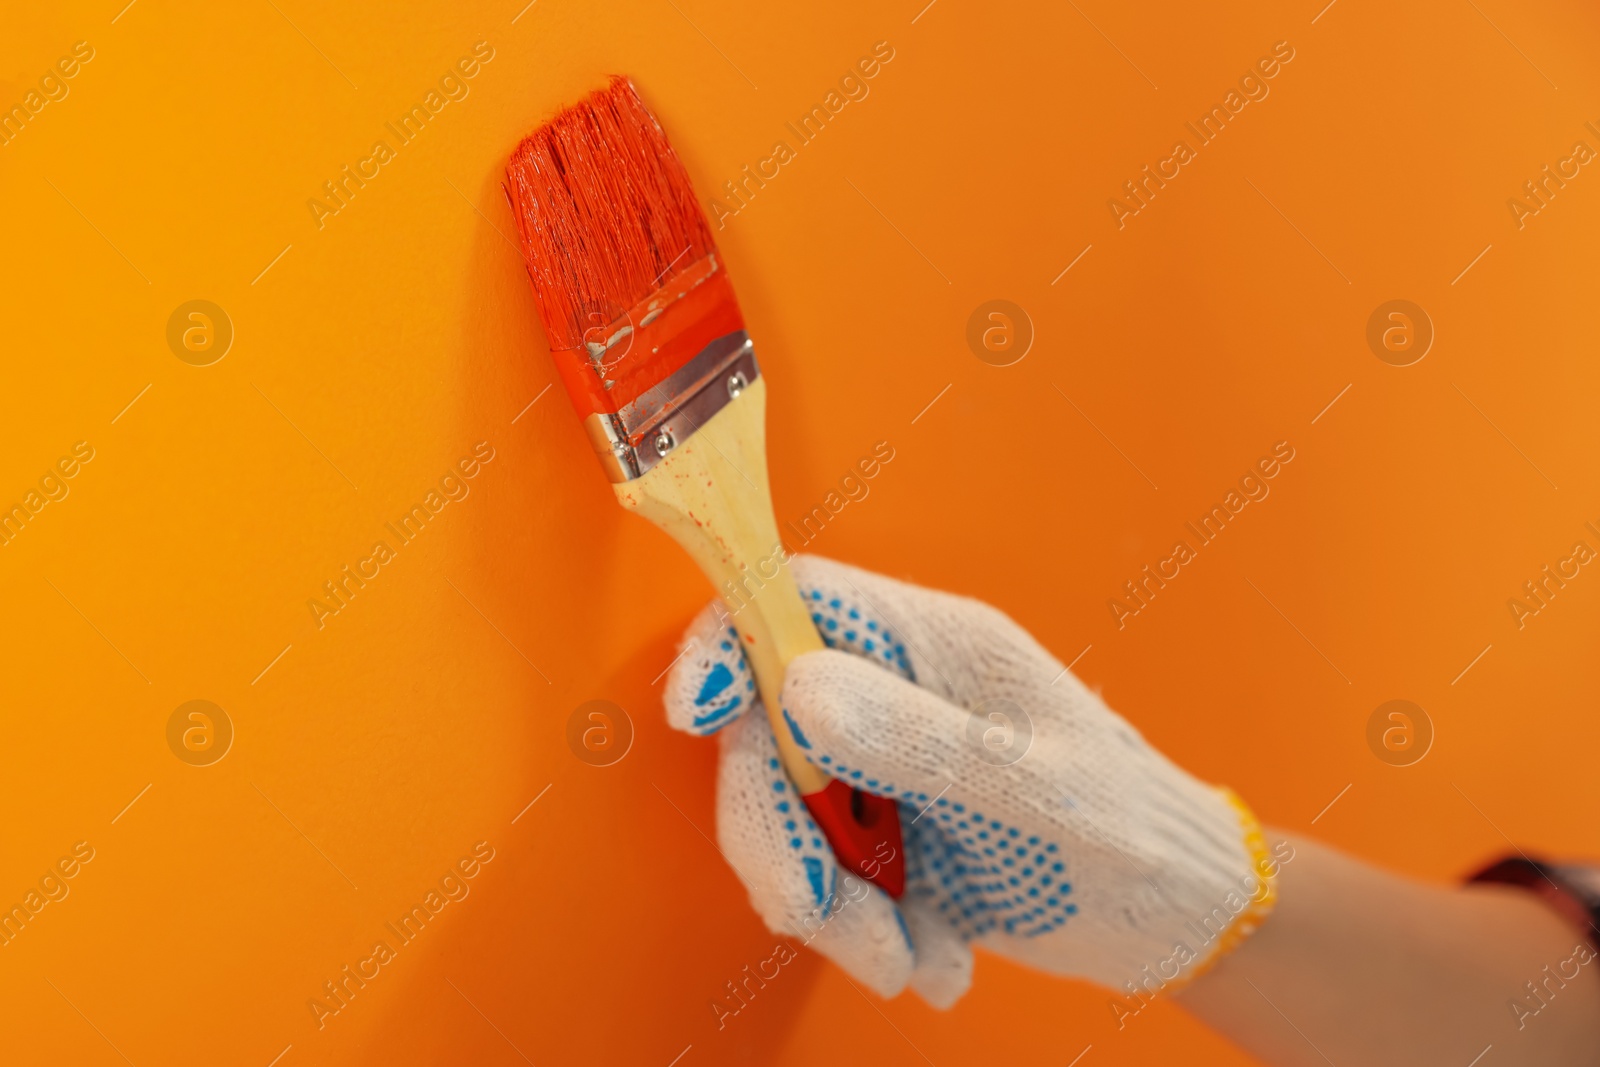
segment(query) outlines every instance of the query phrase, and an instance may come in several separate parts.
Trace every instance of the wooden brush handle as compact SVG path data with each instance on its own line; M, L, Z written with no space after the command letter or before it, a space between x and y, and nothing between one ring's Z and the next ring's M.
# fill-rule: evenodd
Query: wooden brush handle
M781 694L785 668L796 656L825 647L785 561L771 505L765 451L765 378L758 377L699 427L672 425L678 445L639 478L613 484L620 502L669 533L698 563L728 607L757 682L784 768L842 864L898 897L904 887L904 863L897 805L893 800L860 793L830 778L805 760L783 718Z
M728 606L769 717L784 766L802 794L825 789L829 778L803 759L781 717L781 690L785 667L796 656L825 647L784 559L769 493L764 432L765 378L758 378L691 435L687 426L676 429L683 442L641 477L613 485L620 502L669 533L697 563Z

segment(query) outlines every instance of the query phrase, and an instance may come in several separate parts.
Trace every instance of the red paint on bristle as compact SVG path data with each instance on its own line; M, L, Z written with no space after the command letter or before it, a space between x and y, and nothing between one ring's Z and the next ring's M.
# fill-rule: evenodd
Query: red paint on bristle
M714 338L743 326L706 220L685 169L629 79L616 76L608 86L562 112L518 145L507 166L508 189L528 270L556 365L580 414L617 410L678 368ZM600 368L584 342L604 342L625 324L635 328L631 336L603 356ZM664 302L666 307L643 324L645 302Z

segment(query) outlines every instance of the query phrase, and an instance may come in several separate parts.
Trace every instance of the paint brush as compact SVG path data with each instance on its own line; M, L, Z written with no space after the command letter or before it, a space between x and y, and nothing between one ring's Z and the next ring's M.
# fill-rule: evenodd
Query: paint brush
M736 611L733 619L768 713L783 764L840 862L898 898L904 889L904 859L897 804L830 778L805 760L781 717L783 670L795 656L825 647L785 563L770 499L765 450L765 378L761 373L723 262L684 168L630 80L619 77L531 134L518 146L507 166L507 188L532 284L557 370L622 505L650 520L677 540Z

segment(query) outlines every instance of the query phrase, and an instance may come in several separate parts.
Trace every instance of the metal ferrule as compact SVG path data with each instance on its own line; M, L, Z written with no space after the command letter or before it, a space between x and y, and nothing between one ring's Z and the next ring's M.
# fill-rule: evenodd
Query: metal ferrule
M740 330L715 339L676 372L615 413L594 413L585 420L585 428L610 480L618 483L637 479L689 439L695 431L760 376L748 333Z

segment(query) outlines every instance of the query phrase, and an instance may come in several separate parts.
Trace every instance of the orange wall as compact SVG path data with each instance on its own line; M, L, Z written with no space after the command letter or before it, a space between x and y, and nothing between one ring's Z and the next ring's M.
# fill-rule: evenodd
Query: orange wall
M773 12L725 2L463 2L341 12L299 0L231 5L112 1L8 12L0 50L0 102L18 101L80 39L94 54L0 155L6 386L0 393L0 504L20 499L79 440L94 455L1 553L6 711L0 898L19 901L79 841L94 855L0 955L5 1042L17 1062L177 1064L583 1063L736 1064L1065 1062L1092 1043L1085 1065L1246 1062L1167 1004L1115 1030L1105 994L980 957L975 991L950 1013L859 996L837 971L807 954L719 1033L708 1001L773 945L712 846L714 748L665 729L655 680L708 588L667 538L618 509L558 388L524 411L553 378L498 183L518 137L613 71L633 74L709 199L881 40L894 60L719 233L771 385L772 466L779 520L798 517L880 439L897 457L815 542L816 551L1003 605L1076 669L1175 759L1247 796L1265 819L1422 877L1451 878L1516 841L1537 852L1600 854L1592 813L1600 578L1587 568L1520 631L1505 602L1600 522L1593 304L1600 179L1588 166L1520 229L1506 201L1600 122L1596 15L1578 2L1385 5L1243 3L1224 13L1133 5L840 4ZM1120 631L1105 603L1278 440L1296 449L1271 490ZM481 841L494 851L469 890L320 1029L306 1002ZM320 630L306 603L481 441L494 451L469 489ZM1280 40L1295 59L1122 230L1106 204ZM494 57L340 212L319 221L306 203L482 40ZM972 309L994 297L1026 308L1038 337L1020 364L986 366L963 340ZM618 765L586 766L565 745L567 715L595 697L628 709L637 738ZM1421 704L1437 734L1422 763L1392 768L1367 749L1367 716L1394 697ZM1394 368L1367 350L1368 314L1395 297L1424 307L1438 335L1422 362ZM193 298L224 308L236 335L221 361L194 367L168 349L168 316ZM197 698L223 708L236 734L220 762L188 766L167 745L173 710Z

